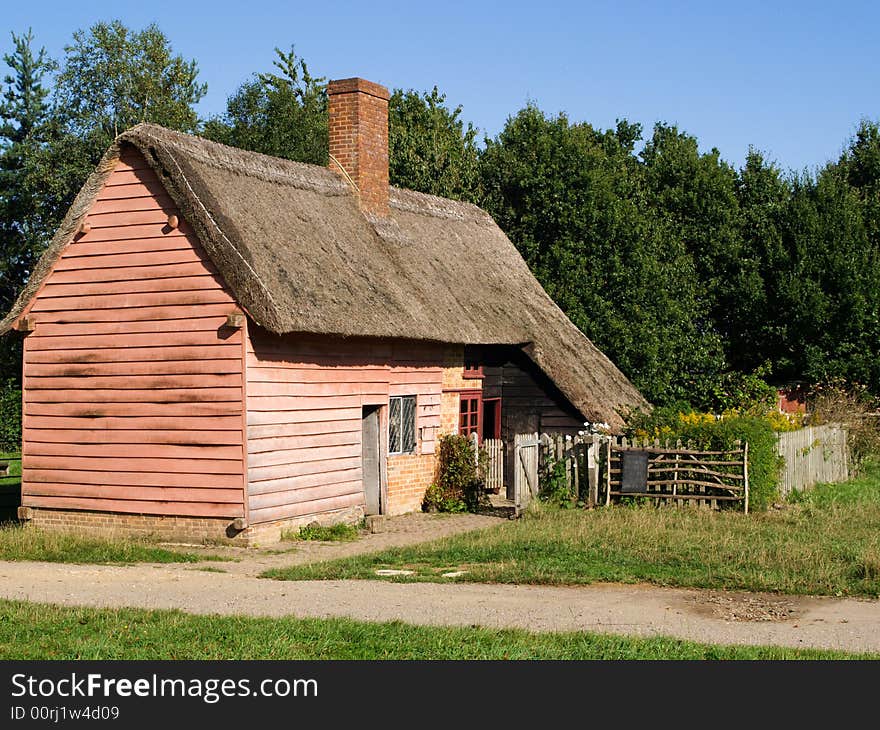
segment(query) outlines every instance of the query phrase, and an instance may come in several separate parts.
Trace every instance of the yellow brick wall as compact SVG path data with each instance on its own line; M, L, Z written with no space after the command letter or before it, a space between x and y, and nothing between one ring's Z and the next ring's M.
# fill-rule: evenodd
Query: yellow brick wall
M421 510L422 503L426 489L435 478L436 458L434 454L423 455L419 454L402 454L389 456L387 460L387 514L394 515Z

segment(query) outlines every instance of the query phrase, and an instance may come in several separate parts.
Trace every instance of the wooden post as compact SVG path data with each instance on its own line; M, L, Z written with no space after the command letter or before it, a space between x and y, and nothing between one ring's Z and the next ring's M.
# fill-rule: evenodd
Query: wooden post
M587 458L587 471L589 486L589 492L590 496L589 500L590 506L594 506L598 505L599 476L598 467L598 452L600 441L597 435L593 434L588 445Z
M612 440L610 436L607 443L606 460L606 506L609 506L611 502L611 467L612 445Z
M743 467L744 489L744 513L748 515L749 505L749 487L748 464L748 442L746 441L743 448Z

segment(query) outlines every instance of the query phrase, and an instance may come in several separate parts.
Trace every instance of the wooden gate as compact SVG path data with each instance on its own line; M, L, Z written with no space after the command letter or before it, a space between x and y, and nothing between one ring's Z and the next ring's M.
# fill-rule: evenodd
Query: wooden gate
M533 497L537 496L539 487L538 483L539 449L540 442L538 433L516 435L514 443L514 499L515 507L519 510L525 509Z
M661 448L658 441L651 445L634 441L629 443L624 439L609 439L606 448L606 504L610 504L613 498L629 497L650 498L663 502L684 502L715 507L724 502L742 502L744 512L749 510L748 442L728 450L703 451L682 446L680 442L673 446L666 444Z

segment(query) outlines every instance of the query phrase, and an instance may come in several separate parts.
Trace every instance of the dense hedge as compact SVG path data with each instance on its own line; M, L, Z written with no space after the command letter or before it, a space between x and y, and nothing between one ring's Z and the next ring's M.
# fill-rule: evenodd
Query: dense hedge
M673 440L681 439L683 443L691 442L696 449L717 450L734 448L736 440L749 443L749 507L759 511L767 509L778 496L778 483L784 462L777 452L777 434L769 418L743 415L731 415L718 419L710 414L684 413L672 408L659 408L649 414L636 416L631 421L628 435L643 437L647 436Z
M8 385L0 388L0 444L20 444L22 436L22 394L20 389Z

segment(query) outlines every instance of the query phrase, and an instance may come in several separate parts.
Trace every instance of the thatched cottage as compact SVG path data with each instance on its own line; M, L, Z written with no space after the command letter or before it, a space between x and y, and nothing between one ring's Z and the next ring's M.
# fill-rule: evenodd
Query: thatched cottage
M0 331L24 331L22 517L43 525L148 532L168 536L270 539L282 528L313 520L342 520L373 513L395 514L418 509L435 472L435 448L440 434L456 431L509 439L520 431L578 431L586 420L621 425L620 413L644 402L627 378L573 325L542 289L516 250L487 213L472 205L388 186L387 90L362 79L346 79L329 85L331 167L321 168L238 150L148 124L139 125L120 135L84 186Z

